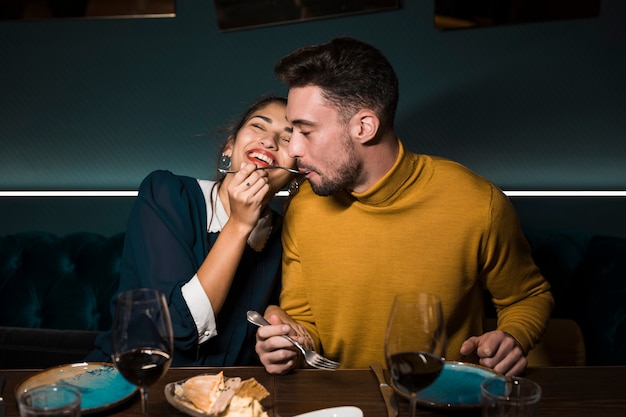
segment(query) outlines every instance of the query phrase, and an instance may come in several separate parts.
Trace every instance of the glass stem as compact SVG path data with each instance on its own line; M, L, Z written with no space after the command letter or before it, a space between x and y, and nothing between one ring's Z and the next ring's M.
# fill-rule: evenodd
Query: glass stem
M148 391L147 387L146 387L141 386L140 389L141 400L142 410L143 416L146 417L148 416Z
M417 398L416 393L412 393L410 399L410 409L411 417L415 417L416 416L416 412Z

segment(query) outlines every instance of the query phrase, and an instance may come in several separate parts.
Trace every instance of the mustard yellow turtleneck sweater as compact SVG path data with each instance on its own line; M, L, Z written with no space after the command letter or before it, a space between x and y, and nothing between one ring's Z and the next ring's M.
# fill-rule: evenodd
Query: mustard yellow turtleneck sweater
M484 287L489 290L498 311L498 328L512 335L527 353L541 337L554 302L549 287L532 260L529 247L521 231L516 213L505 195L491 183L462 166L449 160L410 153L400 143L400 152L394 167L369 190L363 193L342 192L330 197L319 197L305 183L286 209L283 231L283 288L280 300L281 307L309 331L319 351L342 364L342 368L367 368L371 362L384 362L384 334L394 294L415 290L434 292L442 298L448 334L447 360L460 360L460 345L469 336L482 334Z

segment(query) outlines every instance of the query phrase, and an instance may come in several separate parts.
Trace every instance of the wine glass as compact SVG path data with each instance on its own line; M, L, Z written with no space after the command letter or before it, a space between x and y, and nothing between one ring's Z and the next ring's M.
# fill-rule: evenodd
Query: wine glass
M148 387L154 384L166 373L170 366L173 353L173 334L168 306L163 294L156 290L144 288L123 291L118 295L115 314L112 329L112 359L122 376L140 389L143 415L147 416Z
M436 295L420 292L411 292L395 296L388 323L385 341L385 356L392 380L395 389L409 394L411 411L411 416L414 417L416 412L417 393L434 382L439 375L443 368L444 362L443 358L446 344L446 335L441 300Z

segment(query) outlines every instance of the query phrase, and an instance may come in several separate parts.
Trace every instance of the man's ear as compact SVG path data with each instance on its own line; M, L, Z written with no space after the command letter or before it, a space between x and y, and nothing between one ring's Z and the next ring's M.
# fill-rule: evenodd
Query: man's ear
M352 137L360 142L364 144L375 138L378 132L380 121L377 115L374 111L367 109L362 109L354 115L350 121L349 129Z

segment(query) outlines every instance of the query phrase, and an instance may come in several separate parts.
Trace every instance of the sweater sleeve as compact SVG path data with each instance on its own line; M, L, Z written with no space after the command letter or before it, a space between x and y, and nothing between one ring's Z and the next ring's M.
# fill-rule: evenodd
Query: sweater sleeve
M532 259L530 247L523 234L515 211L507 197L494 187L492 191L491 220L488 235L485 239L482 278L491 295L498 317L498 328L514 337L526 354L539 340L544 332L554 304L549 284L544 278Z
M282 263L282 289L280 295L280 307L296 321L305 327L312 339L315 346L316 350L321 351L321 343L306 293L298 248L294 238L296 224L293 220L293 215L294 205L287 205L282 234L282 244L283 248Z

